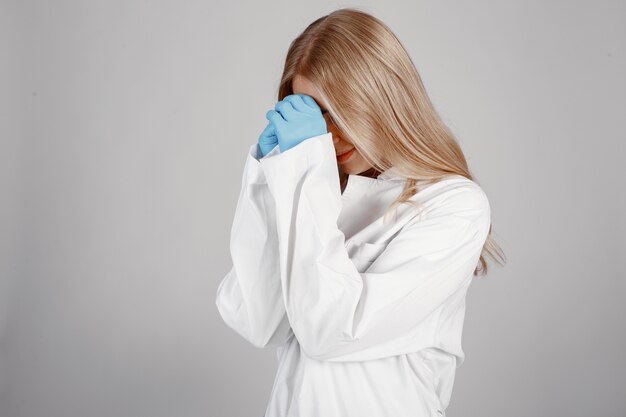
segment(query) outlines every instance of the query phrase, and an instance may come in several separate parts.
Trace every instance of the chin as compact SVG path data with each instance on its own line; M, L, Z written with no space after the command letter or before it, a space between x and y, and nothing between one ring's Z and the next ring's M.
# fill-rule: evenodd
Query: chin
M357 175L367 170L369 168L364 168L360 167L357 165L348 165L350 166L346 166L340 167L344 173L352 175Z

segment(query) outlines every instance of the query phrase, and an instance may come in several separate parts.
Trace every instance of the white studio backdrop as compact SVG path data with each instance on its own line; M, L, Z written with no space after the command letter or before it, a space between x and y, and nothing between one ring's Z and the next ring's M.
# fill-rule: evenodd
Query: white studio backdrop
M475 280L469 292L464 337L465 362L458 372L448 416L626 416L625 255L624 188L626 92L626 6L623 1L445 2L407 1L336 3L189 1L0 1L0 182L2 186L0 268L0 417L262 416L276 371L276 351L255 349L224 325L214 305L216 287L230 267L229 235L246 152L266 124L264 114L274 106L283 62L290 42L313 20L340 7L356 6L387 22L408 49L438 110L457 136L475 176L490 198L495 239L507 254L507 267L493 266L488 277Z

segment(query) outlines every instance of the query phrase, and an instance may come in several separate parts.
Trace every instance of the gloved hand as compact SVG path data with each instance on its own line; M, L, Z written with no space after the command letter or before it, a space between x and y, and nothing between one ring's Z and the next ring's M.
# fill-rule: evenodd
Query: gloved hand
M313 98L307 95L301 94L293 94L287 96L276 104L275 110L271 110L266 113L266 117L274 127L281 153L295 146L306 139L326 133L327 129L326 121L323 116L320 108Z
M258 139L258 145L261 152L262 156L266 156L278 143L278 139L275 132L275 129L272 123L268 123L268 124L261 134Z

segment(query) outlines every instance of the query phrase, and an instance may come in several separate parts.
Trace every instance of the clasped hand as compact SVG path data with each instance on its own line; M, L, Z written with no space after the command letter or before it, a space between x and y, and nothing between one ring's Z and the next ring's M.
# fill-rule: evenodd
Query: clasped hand
M270 121L259 137L258 142L261 152L264 156L268 153L277 145L282 153L305 140L312 137L327 133L327 125L320 108L313 98L307 95L301 94L293 94L287 96L276 104L274 109L270 110L266 113L266 118Z

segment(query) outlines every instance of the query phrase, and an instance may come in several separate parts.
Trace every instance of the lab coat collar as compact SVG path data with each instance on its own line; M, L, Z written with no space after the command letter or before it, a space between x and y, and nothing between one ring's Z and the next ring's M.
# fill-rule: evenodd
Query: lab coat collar
M349 174L348 177L352 179L350 181L353 183L357 182L365 186L369 184L376 183L380 183L381 181L398 180L403 180L407 179L398 174L396 170L393 167L380 173L376 178L363 175L355 174Z
M402 181L407 179L398 174L397 170L392 167L380 173L376 178L354 174L349 174L348 177L346 187L343 192L343 198L349 196L348 198L353 199L357 196L368 191L371 187L380 186L388 181Z
M357 188L359 189L363 188L366 189L372 185L377 184L381 184L386 181L397 181L406 180L406 178L401 176L397 173L397 169L391 168L380 173L377 177L373 177L365 176L357 174L348 174L348 187L353 189Z
M405 178L399 175L396 168L392 167L388 169L379 174L377 178L379 180L400 180L405 179Z

